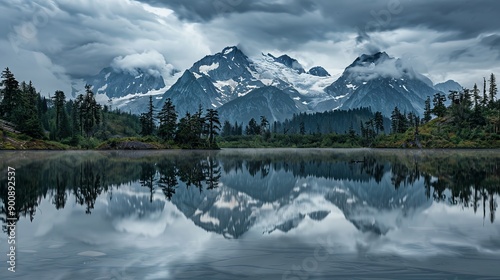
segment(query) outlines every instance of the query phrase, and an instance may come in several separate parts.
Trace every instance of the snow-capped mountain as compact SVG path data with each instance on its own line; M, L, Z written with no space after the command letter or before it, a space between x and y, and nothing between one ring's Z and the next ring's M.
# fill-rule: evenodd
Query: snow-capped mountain
M302 65L295 59L285 54L280 56L281 57L275 57L271 54L268 54L268 56L272 57L275 61L280 63L296 71L300 74L305 73L305 71Z
M73 97L83 92L85 83L91 85L96 96L96 100L102 104L108 105L121 110L137 114L143 113L147 106L150 95L155 96L155 99L160 99L166 90L179 78L182 73L174 69L166 71L163 76L156 71L151 71L147 69L136 68L132 71L128 70L122 70L111 67L106 67L97 74L83 79L78 82L73 84Z
M155 108L161 108L167 98L171 99L180 115L197 111L200 104L204 109L213 108L221 109L220 114L222 119L231 121L248 122L248 118L264 115L270 120L282 120L298 112L317 112L364 107L371 107L373 111L380 111L388 117L396 105L401 111L422 113L425 99L435 93L461 89L458 83L451 81L435 85L425 76L417 72L403 60L391 57L384 52L369 55L363 54L344 70L341 76L333 76L321 66L315 66L306 71L297 60L285 54L278 56L271 54L262 54L255 57L249 57L237 46L225 47L221 52L205 56L183 72L173 71L166 77L152 75L150 71L137 69L134 73L107 68L103 69L99 74L86 80L93 86L99 101L136 114L145 112L150 95L155 95Z
M176 106L177 111L181 113L197 111L200 104L205 108L220 108L220 115L222 119L231 121L246 122L248 117L259 118L262 114L270 120L282 120L298 112L313 111L318 99L328 98L322 89L335 80L321 67L312 68L312 74L305 73L303 67L294 59L285 54L277 58L270 54L263 54L256 58L251 59L235 46L224 48L221 52L206 56L193 64L173 86L166 91L157 107L161 107L166 98L170 98Z
M149 72L137 68L136 73L132 73L123 71L118 71L110 67L108 67L103 69L96 75L87 79L87 83L93 86L94 93L99 94L106 94L107 97L112 98L122 97L128 94L144 94L152 90L158 90L165 87L165 84L162 76L155 76L148 73Z
M363 55L359 57L350 65L345 70L341 77L336 81L324 90L333 96L334 100L328 100L326 104L322 104L322 107L335 106L341 109L347 109L363 107L371 107L373 111L381 111L385 116L390 116L393 109L397 106L401 111L422 113L425 99L435 93L432 83L428 78L414 71L411 65L405 65L402 60L390 57L384 52L380 52L373 55Z

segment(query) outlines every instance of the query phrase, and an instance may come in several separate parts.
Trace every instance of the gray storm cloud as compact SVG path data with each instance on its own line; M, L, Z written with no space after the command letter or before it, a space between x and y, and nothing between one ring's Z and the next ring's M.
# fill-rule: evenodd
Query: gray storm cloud
M57 77L79 78L95 74L112 64L115 68L133 72L135 68L151 67L153 73L161 73L170 63L180 70L188 68L203 56L218 52L226 46L237 45L249 56L264 53L286 53L308 63L304 66L321 65L334 75L340 73L360 54L384 51L395 57L411 56L428 70L425 74L437 81L453 78L467 86L491 72L500 73L500 66L496 62L500 56L500 23L497 19L500 12L500 1L490 0L467 1L351 0L256 0L252 1L234 0L212 0L208 1L188 0L105 0L72 1L64 0L18 0L0 2L0 47L0 68L11 67L21 80L32 80L43 92L51 92L60 88L63 81ZM393 65L381 65L378 73L382 74L397 70ZM389 7L395 3L399 5L396 13ZM44 57L41 63L32 57ZM362 73L368 78L374 73ZM150 12L153 6L158 12Z

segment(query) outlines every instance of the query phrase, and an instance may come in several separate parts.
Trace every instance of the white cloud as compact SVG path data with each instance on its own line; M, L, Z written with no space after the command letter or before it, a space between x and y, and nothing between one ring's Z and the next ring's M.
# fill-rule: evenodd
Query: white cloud
M154 50L150 50L144 52L123 56L119 56L113 59L111 66L117 71L125 71L131 73L133 76L138 74L137 70L139 69L147 71L150 75L158 76L162 75L165 77L170 74L174 67L170 64L167 64L162 54Z

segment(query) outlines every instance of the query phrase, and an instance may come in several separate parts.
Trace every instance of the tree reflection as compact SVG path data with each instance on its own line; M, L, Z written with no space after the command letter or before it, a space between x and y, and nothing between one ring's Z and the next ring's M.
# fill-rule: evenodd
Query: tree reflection
M175 162L171 161L166 161L166 160L159 163L158 165L160 176L158 187L161 189L167 199L170 201L175 193L175 189L176 189L178 184L177 177L177 170L175 166Z
M55 205L56 209L61 209L65 207L67 196L66 190L67 186L66 184L68 180L67 179L67 174L63 173L61 178L58 176L56 176L55 194L54 193L53 200L53 204Z
M221 168L218 163L213 157L209 157L206 161L206 166L205 164L206 169L205 176L205 182L207 186L207 189L210 190L217 188L221 177Z
M79 181L73 192L77 203L81 205L86 205L86 214L91 214L91 210L94 209L96 200L103 190L101 183L101 176L96 171L95 167L91 161L86 161L80 168Z
M141 166L141 170L140 177L139 181L142 187L145 187L149 189L150 195L150 202L152 202L155 189L156 175L156 171L155 164L153 163L142 163Z
M423 153L417 156L394 153L378 153L374 152L357 155L347 153L324 156L320 154L293 156L284 153L237 156L224 156L202 153L175 153L164 155L130 158L117 155L81 159L76 157L42 161L34 161L17 168L16 211L13 215L18 218L22 216L34 219L40 200L48 196L56 209L63 209L69 197L73 196L78 205L85 205L85 213L91 214L98 197L128 183L137 182L148 191L151 203L156 191L160 190L167 200L173 200L178 193L181 184L187 188L194 186L200 193L205 190L212 191L218 187L223 176L246 174L260 180L277 178L271 174L278 172L292 173L295 179L313 177L339 181L362 182L372 181L378 184L389 184L384 178L389 178L394 190L413 186L418 182L424 186L426 197L435 201L472 208L475 214L482 206L484 219L493 223L498 205L496 199L500 191L500 158L485 156ZM5 174L0 174L0 199L2 203L0 209L0 218L5 226L7 214L5 203L8 197Z

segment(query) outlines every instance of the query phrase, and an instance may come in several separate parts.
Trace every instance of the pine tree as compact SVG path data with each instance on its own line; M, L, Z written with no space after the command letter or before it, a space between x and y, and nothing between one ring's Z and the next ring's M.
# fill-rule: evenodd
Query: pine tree
M260 134L260 128L255 119L253 118L252 117L245 129L245 134L250 135L256 135Z
M429 96L428 96L425 102L424 114L424 118L423 119L424 123L425 123L429 122L432 118L431 113L432 113L431 108L431 101Z
M19 94L16 102L17 104L12 113L15 118L16 122L16 126L18 130L26 134L36 138L42 138L44 134L43 135L42 127L38 112L38 106L37 106L39 94L36 91L31 81L30 80L29 84L22 82Z
M397 106L396 106L392 112L391 115L391 132L394 133L398 133L400 125L399 126L400 116L401 114Z
M86 137L89 137L93 135L93 131L96 125L100 125L101 115L101 106L96 102L91 86L87 84L85 87L86 91L85 95L81 98L83 99L78 102L80 103L79 112L81 122L80 124L82 128L85 133Z
M56 116L56 139L60 139L63 138L61 134L61 130L67 130L69 122L68 123L66 118L66 124L63 124L67 127L63 127L62 123L62 119L65 114L66 116L65 105L66 101L65 99L65 95L63 91L57 90L53 98L53 102L55 110ZM66 131L65 132L66 135Z
M220 121L218 115L218 111L214 109L207 109L207 112L205 117L206 123L207 121L208 139L209 147L212 148L218 147L217 146L215 142L215 136L218 135L218 131L220 131Z
M442 117L445 115L446 111L446 107L444 103L446 100L446 99L445 95L438 93L434 94L433 103L434 108L432 110L433 114L434 114L438 117Z
M483 98L481 104L483 107L487 107L488 103L488 97L486 89L486 79L487 78L483 77Z
M494 107L495 97L497 93L498 90L497 87L495 75L492 73L490 76L490 81L489 79L490 84L489 91L489 107Z
M175 110L175 106L172 102L170 98L168 98L162 108L162 109L158 115L159 121L159 126L158 133L161 138L165 140L172 140L175 138L175 134L177 123L177 114Z
M480 96L479 94L480 92L478 88L476 83L475 83L473 88L472 93L474 101L474 106L477 110L478 109L480 102L481 97Z
M398 117L399 117L398 123L398 127L397 129L398 133L405 133L409 126L409 121L407 117L406 113L401 114L401 112Z
M15 78L12 72L11 72L8 67L2 72L1 76L2 80L0 84L4 88L0 90L0 97L2 97L0 105L0 117L4 117L7 120L11 121L15 121L13 114L13 110L14 111L19 102L20 96L19 82Z
M141 135L145 136L152 135L153 135L155 129L154 118L154 109L152 97L150 95L148 107L148 111L146 113L142 113L140 117L141 127Z
M62 115L61 119L61 123L59 129L59 137L62 139L67 138L72 136L72 131L70 122L67 111L65 110L64 109Z
M384 131L384 121L382 113L380 111L376 111L374 117L374 123L377 136L378 135L380 131Z

